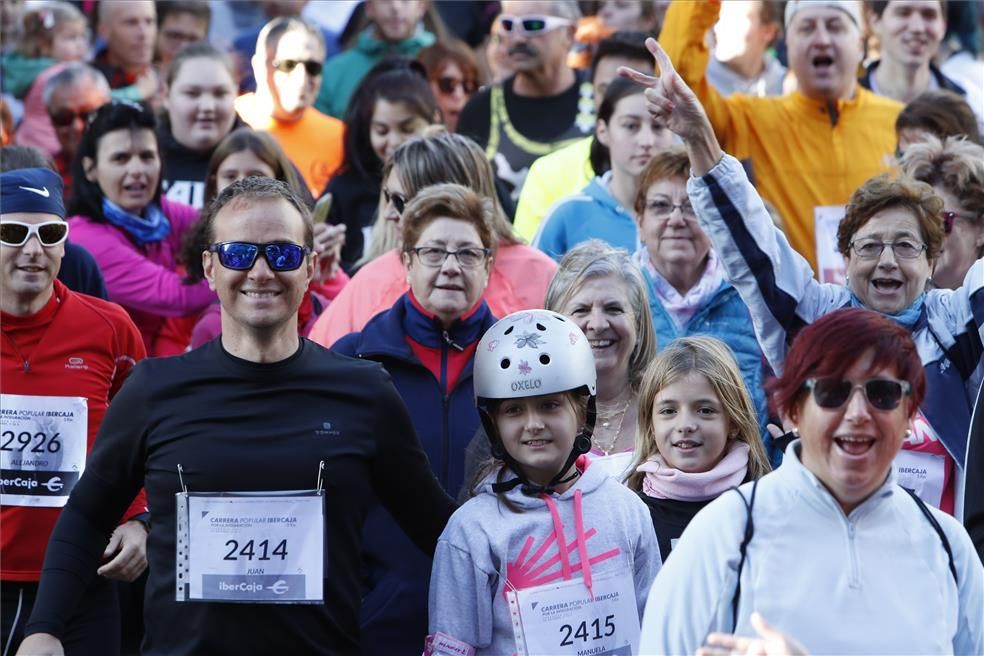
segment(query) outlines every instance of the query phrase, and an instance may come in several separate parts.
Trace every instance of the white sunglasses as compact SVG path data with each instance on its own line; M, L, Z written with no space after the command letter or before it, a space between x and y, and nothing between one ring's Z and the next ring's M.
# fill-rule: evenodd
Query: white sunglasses
M32 235L36 235L43 246L48 247L53 247L62 243L67 239L69 226L65 221L50 221L37 224L30 224L17 221L2 221L0 225L0 242L7 246L20 247L27 243Z

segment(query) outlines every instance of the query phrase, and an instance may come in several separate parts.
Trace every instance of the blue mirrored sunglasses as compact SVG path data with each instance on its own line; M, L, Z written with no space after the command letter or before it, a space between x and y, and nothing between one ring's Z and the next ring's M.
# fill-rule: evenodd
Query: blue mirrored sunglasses
M209 252L217 253L219 260L223 267L233 270L244 271L252 269L261 250L271 270L280 272L297 270L301 265L305 256L311 253L311 248L291 243L282 242L261 244L248 242L223 242L209 246Z

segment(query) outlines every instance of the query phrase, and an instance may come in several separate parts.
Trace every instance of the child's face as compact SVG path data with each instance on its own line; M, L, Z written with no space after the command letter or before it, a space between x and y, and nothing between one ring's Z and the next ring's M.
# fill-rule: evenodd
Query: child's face
M666 385L656 396L652 410L653 435L659 452L670 466L689 473L697 473L709 471L718 464L725 454L732 428L724 408L712 385L703 374L692 372Z
M526 477L533 483L546 484L559 473L571 451L578 428L578 422L574 407L569 397L563 393L524 398L510 399L502 402L495 413L494 419L503 445L512 458L518 463Z
M53 31L52 38L53 42L51 57L60 62L67 62L84 61L89 47L89 32L84 22L71 21L62 24Z

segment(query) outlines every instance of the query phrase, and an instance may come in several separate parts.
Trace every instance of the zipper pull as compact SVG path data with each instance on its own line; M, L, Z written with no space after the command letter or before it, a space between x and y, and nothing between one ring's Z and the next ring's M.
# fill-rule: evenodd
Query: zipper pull
M23 362L23 369L25 373L30 372L30 366L29 361L25 359Z
M443 330L443 338L446 344L458 351L463 353L464 348L454 342L451 338L447 330Z

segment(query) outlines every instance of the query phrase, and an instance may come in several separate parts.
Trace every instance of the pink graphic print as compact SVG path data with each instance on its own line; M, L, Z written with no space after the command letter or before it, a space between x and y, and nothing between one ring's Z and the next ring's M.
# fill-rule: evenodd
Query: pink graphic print
M553 582L563 578L560 549L553 549L554 555L541 563L556 542L555 533L551 532L538 549L530 556L535 540L532 535L528 536L521 551L515 560L506 564L506 583L503 590L503 597L509 589L521 590ZM589 558L589 567L614 557L620 553L620 549L617 547ZM576 539L562 547L569 556L577 553L577 543ZM585 532L584 537L585 543L598 532L593 528ZM580 561L570 563L571 571L580 571Z

